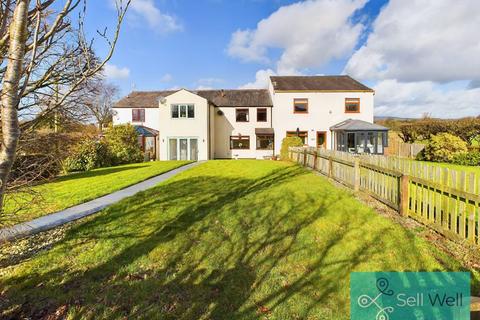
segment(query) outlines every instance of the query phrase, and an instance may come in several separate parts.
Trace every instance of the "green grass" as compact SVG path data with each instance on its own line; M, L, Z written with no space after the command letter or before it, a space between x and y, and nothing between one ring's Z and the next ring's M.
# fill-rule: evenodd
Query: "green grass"
M186 161L158 161L132 164L98 169L91 171L71 174L60 177L51 182L36 186L26 192L21 192L13 194L7 199L6 214L0 218L0 222L5 225L9 225L26 221L82 203L119 190L152 177L171 170L187 163ZM20 211L16 210L20 207Z
M236 161L211 161L189 170L153 188L121 202L73 227L62 240L50 249L16 265L0 269L1 309L4 317L23 318L66 313L69 319L133 319L349 319L349 275L351 271L408 270L461 270L459 264L421 239L357 201L349 192L335 187L325 179L300 167L281 162L240 160Z
M459 165L448 163L433 162L425 161L421 161L415 160L415 161L423 163L430 165L437 166L444 168L452 169L457 170L468 172L473 172L479 174L480 174L480 166L469 166Z

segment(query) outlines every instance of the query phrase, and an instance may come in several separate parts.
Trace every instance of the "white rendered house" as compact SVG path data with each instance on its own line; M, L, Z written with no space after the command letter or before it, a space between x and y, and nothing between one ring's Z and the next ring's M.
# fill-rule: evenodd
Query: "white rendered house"
M196 160L240 158L269 158L280 153L281 141L287 136L300 136L306 145L359 153L382 153L387 143L387 128L373 124L374 91L348 76L291 76L289 77L270 77L269 89L225 90L189 90L133 92L119 101L115 107L114 125L128 123L135 125L139 134L142 147L161 160Z

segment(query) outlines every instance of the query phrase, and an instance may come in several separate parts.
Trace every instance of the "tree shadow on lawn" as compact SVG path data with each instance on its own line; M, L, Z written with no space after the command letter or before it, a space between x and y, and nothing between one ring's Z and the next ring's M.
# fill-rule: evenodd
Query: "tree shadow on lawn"
M147 165L138 164L129 166L122 165L106 168L97 169L89 171L71 173L54 179L46 182L50 183L54 183L63 182L75 179L84 178L90 178L117 173L125 171L133 170L147 167Z
M405 231L400 231L388 224L371 222L382 219L360 205L347 206L354 199L324 182L323 193L309 191L297 193L298 189L314 189L306 171L296 166L279 168L258 179L213 177L208 175L175 179L114 205L96 218L70 230L66 238L53 249L22 265L23 271L1 281L0 310L10 310L3 316L37 318L67 314L74 318L250 319L264 316L284 319L309 317L313 319L348 318L349 302L348 281L350 272L373 268L380 270L395 269L397 260L418 269L429 268L421 253L416 250L416 240ZM394 251L395 259L387 260L385 250L395 250L395 244L384 245L383 239L390 234L396 236L405 250Z

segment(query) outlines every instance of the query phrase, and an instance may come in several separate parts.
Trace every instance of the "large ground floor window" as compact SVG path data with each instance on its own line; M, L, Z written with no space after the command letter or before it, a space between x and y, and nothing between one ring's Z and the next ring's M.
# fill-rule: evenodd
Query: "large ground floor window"
M345 132L341 131L335 133L336 139L336 149L339 151L344 151L352 153L384 154L384 148L388 146L388 131L365 131Z
M250 137L248 136L231 136L230 139L230 148L231 150L242 149L250 149Z
M272 134L266 134L262 135L256 135L256 149L259 150L273 150L274 142L274 135Z
M169 156L169 160L187 160L198 161L198 138L179 137L177 138L168 138L169 146L168 144Z

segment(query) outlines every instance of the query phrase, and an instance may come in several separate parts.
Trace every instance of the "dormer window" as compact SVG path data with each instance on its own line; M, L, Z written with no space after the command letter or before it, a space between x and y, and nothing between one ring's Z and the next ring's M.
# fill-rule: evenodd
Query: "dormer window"
M358 98L346 98L345 101L345 113L359 113L360 111L360 99Z
M145 122L145 109L141 109L135 108L136 109L132 109L132 122Z
M294 113L308 113L308 99L303 99L294 99Z
M171 108L171 117L174 119L192 119L196 116L195 115L194 105L187 105L184 104L180 105L172 105Z

